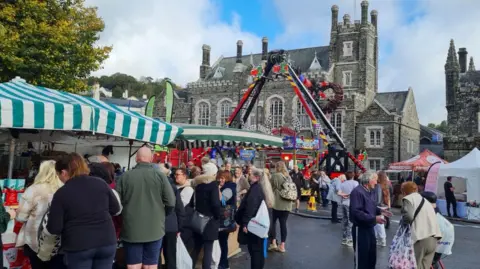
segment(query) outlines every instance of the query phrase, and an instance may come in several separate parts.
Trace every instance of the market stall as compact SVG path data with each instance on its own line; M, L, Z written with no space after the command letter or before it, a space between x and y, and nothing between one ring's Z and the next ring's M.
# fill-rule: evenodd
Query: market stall
M455 188L455 192L456 196L460 195L465 198L461 199L463 200L457 199L457 209L459 217L464 217L475 220L480 220L480 209L479 205L480 199L480 151L475 147L472 151L460 159L454 162L440 165L438 171L437 181L438 191L444 198L443 185L447 176L453 176L452 184ZM445 213L446 213L446 206L442 204L439 209Z
M176 125L183 129L183 133L177 138L177 149L183 150L186 149L196 149L201 152L205 150L210 149L209 153L219 153L223 150L230 150L237 151L239 156L241 149L248 150L252 149L257 152L256 149L275 148L281 148L283 144L282 138L258 132L243 130L245 129L239 129L219 127L184 124L178 124ZM219 161L223 159L218 157ZM251 157L251 152L248 153ZM194 158L197 156L191 156Z
M0 184L5 193L4 198L5 206L14 208L18 205L18 201L25 186L25 178L31 166L31 157L35 148L32 141L37 141L55 143L60 142L59 132L63 135L67 133L70 138L75 137L79 140L88 136L101 134L105 137L118 137L124 139L124 143L130 146L130 153L134 141L140 141L146 143L165 145L173 141L178 135L182 133L182 129L177 127L132 111L125 110L113 105L91 98L28 84L19 77L9 82L0 84L0 129L2 138L8 142L8 162L1 162L0 166L8 168L0 170L6 172L2 176ZM4 264L11 268L22 268L24 263L22 250L14 247L16 236L13 232L13 220L6 233L2 234L5 253L4 258ZM26 175L13 170L17 167L15 162L16 148L22 144L28 144L20 166L22 171L27 171ZM78 148L78 142L72 148ZM38 152L43 149L39 145ZM15 173L17 177L12 177ZM18 177L20 174L23 178Z
M407 160L389 164L387 171L403 171L422 172L427 172L431 165L438 162L447 163L447 162L439 157L434 153L427 149L426 149L418 155L417 155Z

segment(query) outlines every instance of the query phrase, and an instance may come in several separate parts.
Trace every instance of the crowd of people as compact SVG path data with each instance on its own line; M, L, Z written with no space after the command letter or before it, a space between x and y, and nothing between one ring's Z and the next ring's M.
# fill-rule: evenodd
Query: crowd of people
M304 179L296 165L290 172L283 161L277 162L272 170L256 168L252 165L232 167L230 163L220 166L206 156L199 168L190 162L184 167L172 168L170 164L152 163L152 152L148 147L138 149L135 168L120 174L113 164L103 159L99 162L89 163L80 155L72 153L55 161L51 160L42 162L33 184L26 189L17 211L0 209L0 229L3 233L10 219L16 219L17 247L22 247L33 268L85 268L106 269L124 262L131 269L156 268L163 262L166 269L177 269L178 242L183 242L194 267L203 250L202 268L230 269L228 242L234 232L238 230L238 242L248 248L252 269L264 269L266 245L269 251L286 252L287 222L290 213L299 209L301 183ZM355 249L356 268L376 268L376 246L386 247L385 225L391 215L390 210L392 203L392 185L385 172L366 172L359 176L349 172L331 179L321 170L313 173L311 182L319 194L319 202L326 207L331 203L333 223L342 223L341 244ZM418 193L418 187L413 181L402 183L401 191L404 196L402 207L402 222L411 225L414 254L418 269L428 268L440 259L437 243L441 236L453 232L443 228L454 229L447 225L438 226L438 222L446 221L435 208L436 196L432 193ZM270 220L268 238L263 238L249 231L249 223L256 215L263 202L267 206ZM297 185L295 199L286 199L283 192L289 183ZM124 249L123 259L117 255L118 242ZM340 222L336 213L340 205L343 217ZM277 221L280 229L277 234Z

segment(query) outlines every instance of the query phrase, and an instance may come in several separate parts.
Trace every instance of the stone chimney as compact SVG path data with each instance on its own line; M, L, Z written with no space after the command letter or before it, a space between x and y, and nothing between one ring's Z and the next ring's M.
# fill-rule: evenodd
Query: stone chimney
M211 68L210 65L210 53L211 49L209 45L204 44L202 47L202 64L200 67L200 77L201 79L205 79L207 75Z
M468 70L469 72L473 72L476 71L476 70L473 57L470 57L469 67Z
M459 57L460 73L466 73L467 69L467 57L468 53L466 49L467 48L459 48L458 55Z
M98 82L95 82L95 83L92 88L93 94L93 98L97 100L100 100L100 86Z
M266 61L268 57L267 58L268 54L268 39L267 37L263 37L262 40L262 60L265 60Z
M236 63L242 63L242 52L243 42L240 40L238 40L237 43L237 48Z
M338 24L338 20L339 8L337 5L333 5L331 8L332 17L331 20L331 32L336 32Z
M374 27L377 28L378 15L378 11L376 10L372 10L370 14L371 16L371 22Z
M364 25L368 24L368 8L369 4L368 1L364 0L361 3L361 24Z
M345 14L343 17L343 24L346 25L350 25L351 21L350 19L350 15L349 14Z

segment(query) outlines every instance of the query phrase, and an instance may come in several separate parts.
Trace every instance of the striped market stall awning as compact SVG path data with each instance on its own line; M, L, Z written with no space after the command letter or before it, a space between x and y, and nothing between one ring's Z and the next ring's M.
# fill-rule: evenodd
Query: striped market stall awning
M239 146L250 147L283 147L283 141L281 137L274 136L256 132L239 129L218 127L183 124L176 124L183 129L183 134L177 138L179 148L201 148L219 146L235 147Z
M0 128L38 129L49 130L55 130L99 133L161 145L167 145L182 133L182 129L170 124L143 115L137 112L129 111L93 98L81 96L65 92L28 84L24 81L18 78L9 82L0 84Z

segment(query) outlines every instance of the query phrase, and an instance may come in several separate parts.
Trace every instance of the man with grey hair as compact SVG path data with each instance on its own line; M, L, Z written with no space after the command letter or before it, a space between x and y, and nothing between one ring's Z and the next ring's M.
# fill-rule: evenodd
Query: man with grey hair
M352 232L353 236L353 241L355 253L355 269L368 269L375 268L376 262L376 240L374 228L376 224L384 224L385 222L384 216L391 216L390 212L382 210L376 206L376 193L373 191L377 182L378 175L373 172L366 172L360 176L359 181L360 185L353 189L350 195L350 220L353 224Z

